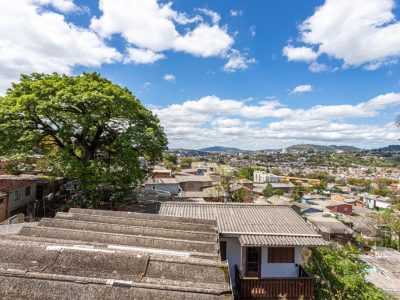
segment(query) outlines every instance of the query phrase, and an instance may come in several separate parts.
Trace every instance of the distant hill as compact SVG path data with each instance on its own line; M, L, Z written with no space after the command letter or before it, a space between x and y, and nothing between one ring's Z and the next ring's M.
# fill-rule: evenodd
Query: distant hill
M378 151L400 151L400 145L389 145L389 146L381 148L375 149L373 150Z
M358 148L353 146L349 146L343 145L344 146L331 145L327 146L325 145L305 144L298 144L287 148L288 151L318 151L322 152L335 151L358 151L362 150Z
M214 147L210 147L199 149L199 151L212 152L221 152L234 153L247 152L247 151L236 148L230 147L216 146L212 146Z

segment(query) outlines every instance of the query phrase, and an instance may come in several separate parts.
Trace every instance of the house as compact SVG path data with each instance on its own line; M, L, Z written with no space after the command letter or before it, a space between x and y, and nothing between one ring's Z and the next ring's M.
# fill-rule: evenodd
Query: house
M281 182L281 176L278 176L270 173L264 172L266 171L255 170L253 174L254 182L257 183L277 183Z
M206 176L200 176L192 175L190 176L175 176L176 180L179 184L182 191L201 191L203 188L211 186L212 180L210 176L204 175Z
M229 279L227 263L220 260L216 221L169 217L151 214L77 209L72 209L67 213L58 213L54 219L42 219L37 226L26 225L16 234L0 236L0 276L1 296L5 299L91 299L198 299L203 300L232 299L232 291Z
M352 215L353 211L353 205L348 203L332 200L327 199L329 200L308 200L307 203L312 205L314 206L321 207L321 210L326 212L330 212L343 214L348 215Z
M176 179L174 178L149 178L145 183L145 190L151 190L168 192L172 195L177 195L180 191L180 186Z
M167 202L160 204L159 213L164 216L183 217L206 220L216 220L219 235L221 259L228 261L230 277L240 297L245 298L277 299L280 294L286 294L287 299L298 299L301 295L306 299L312 299L312 280L302 268L302 248L328 245L320 235L313 231L300 216L288 206L278 205L267 205L236 203L188 203ZM294 290L293 286L298 286Z
M361 255L360 259L368 264L370 268L368 273L365 277L365 281L369 282L378 288L381 289L390 294L396 299L400 299L400 272L399 268L400 262L400 252L393 249L373 246L371 252L365 255Z
M316 194L306 194L301 197L301 202L306 204L310 204L313 205L312 201L313 202L315 200L324 200L328 199L328 197L324 195Z
M353 230L335 218L336 217L332 214L324 212L307 214L306 217L307 222L318 232L322 235L324 239L328 241L332 241L345 242L353 239L353 234L354 234Z
M366 208L380 210L384 209L392 207L391 206L391 200L389 197L385 197L371 194L367 193L361 193L363 194L359 194L360 199L364 204Z
M38 177L34 175L0 175L0 191L4 194L6 194L6 197L3 197L3 203L0 207L2 207L3 215L2 213L3 219L0 218L0 222L10 217L12 214L21 210L25 210L30 203L37 199L36 195L36 191L38 183Z
M163 168L155 168L152 173L153 173L152 177L157 178L171 178L172 176L172 170Z
M287 183L271 183L272 189L275 191L280 190L287 194L291 193L292 190L294 186L295 185L289 182Z

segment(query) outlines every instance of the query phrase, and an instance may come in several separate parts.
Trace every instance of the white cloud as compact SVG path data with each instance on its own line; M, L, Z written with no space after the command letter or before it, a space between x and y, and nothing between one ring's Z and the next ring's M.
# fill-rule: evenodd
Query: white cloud
M74 1L72 0L33 0L32 2L37 5L50 5L62 12L66 12L79 11L79 7L75 5Z
M124 63L131 63L131 62L135 64L151 64L161 59L165 58L165 56L161 53L156 53L150 50L146 49L131 48L127 48L127 55L124 60Z
M303 85L299 85L294 88L293 89L290 93L291 94L301 94L313 91L313 87L311 85L307 84Z
M150 51L161 55L163 51L170 50L185 52L200 57L223 56L231 47L234 41L227 31L227 27L223 27L219 26L220 16L218 13L207 9L197 9L199 13L205 15L211 19L211 24L205 21L201 15L196 15L190 18L184 13L177 12L172 9L172 3L160 4L155 0L103 0L99 2L102 15L91 19L91 28L100 34L103 38L109 38L116 34L120 34L132 47ZM175 23L183 25L188 24L194 24L194 26L187 27L185 33L181 34L176 28Z
M216 25L210 26L206 24L201 24L193 30L188 32L183 36L179 36L175 41L174 45L174 49L178 51L182 51L198 56L202 57L219 56L223 55L226 51L230 49L234 41L232 37L230 37L225 28L221 28Z
M336 105L320 105L305 109L294 109L286 107L277 100L266 100L254 105L248 105L244 100L224 99L213 96L208 96L195 100L189 100L179 104L174 104L163 108L159 107L152 109L159 117L171 143L170 147L200 147L211 144L215 145L220 144L252 149L261 149L273 145L291 142L350 143L355 144L388 143L398 140L400 136L398 129L392 123L371 125L360 122L350 123L346 120L352 120L377 117L381 111L400 105L400 93L391 93L380 95L368 101L352 105L348 104ZM271 122L271 118L277 119Z
M396 18L393 12L395 8L395 0L326 0L324 4L316 9L315 13L303 22L299 28L300 30L301 41L308 47L318 47L318 55L325 54L332 58L340 60L344 62L344 67L350 66L352 67L365 65L367 69L372 70L388 64L389 61L398 63L394 59L400 57L400 23ZM308 62L313 61L310 58Z
M238 70L243 70L247 69L250 64L254 64L257 61L253 58L247 58L247 55L246 55L235 49L231 49L233 50L227 55L228 59L227 63L223 66L223 70L226 72L230 73L234 72Z
M250 31L250 35L253 37L256 36L256 26L254 25L252 26L250 26L249 31Z
M216 24L220 22L221 16L217 13L214 11L208 9L202 8L200 9L198 9L198 11L210 17L213 24Z
M171 74L165 74L163 77L164 80L167 81L171 82L175 82L176 78L175 75Z
M240 16L244 13L240 10L235 10L231 9L230 12L230 16L235 17Z
M315 73L319 73L328 71L329 69L329 67L325 64L318 63L316 60L309 65L309 70Z
M21 73L40 72L52 73L51 72L71 73L74 67L81 65L86 66L97 67L104 63L111 63L122 58L116 49L108 46L93 32L85 28L79 27L66 21L63 15L43 9L38 3L30 0L20 0L18 1L0 1L0 93L10 86L11 82L17 80ZM58 5L58 9L69 10L74 8L70 6L73 1L46 1L47 4Z
M283 48L283 55L285 55L289 61L302 61L309 62L313 61L318 57L317 53L313 51L313 49L306 47L294 47L290 45Z

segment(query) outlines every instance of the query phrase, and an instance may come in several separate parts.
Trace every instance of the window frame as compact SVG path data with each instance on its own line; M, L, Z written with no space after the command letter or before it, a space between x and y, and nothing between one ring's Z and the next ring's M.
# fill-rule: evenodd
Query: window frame
M274 264L275 263L295 263L295 247L268 247L268 263Z

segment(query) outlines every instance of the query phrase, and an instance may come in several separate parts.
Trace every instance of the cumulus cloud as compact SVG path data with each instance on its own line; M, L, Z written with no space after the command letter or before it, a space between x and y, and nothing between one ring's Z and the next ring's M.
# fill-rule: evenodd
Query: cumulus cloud
M250 64L252 64L256 63L256 62L255 58L248 58L246 54L244 54L239 51L235 49L231 49L233 50L227 55L228 59L227 63L223 66L223 70L226 72L230 73L234 72L238 70L244 70L248 68Z
M283 55L285 55L289 61L301 61L310 62L315 60L318 56L319 55L315 52L314 52L312 48L306 47L294 47L289 45L289 46L284 47L283 51Z
M131 48L127 48L127 54L124 60L124 63L131 63L131 62L135 64L151 64L161 59L165 58L165 56L161 53L156 53L150 50L146 49Z
M152 52L161 55L163 51L171 50L185 52L200 57L223 56L230 49L234 42L233 38L227 31L227 26L219 26L220 15L212 10L206 9L196 9L199 14L189 18L186 14L175 11L172 7L172 3L163 4L159 4L157 0L102 0L99 7L102 13L101 17L94 17L91 21L91 28L104 38L109 38L116 34L120 35L130 44L132 48L137 48ZM192 24L193 26L185 28L185 33L181 33L177 30L175 22L181 25ZM210 18L210 22L207 22L204 17ZM148 63L152 63L151 59Z
M176 78L175 75L171 74L165 74L163 77L164 80L167 81L171 82L175 82Z
M54 5L58 10L69 11L74 9L73 1L63 0L43 1L21 0L17 1L0 1L0 93L4 93L12 81L16 81L21 73L40 72L52 73L51 72L71 73L74 67L81 66L97 67L105 63L111 63L121 59L121 55L115 48L107 46L97 34L88 29L77 26L66 21L63 15L44 8L40 5Z
M394 14L395 4L395 0L356 0L352 1L344 0L326 0L324 4L316 9L315 13L304 21L299 27L301 41L305 46L296 48L306 49L310 49L315 46L318 50L308 59L296 59L310 62L316 59L315 54L319 56L324 54L331 58L342 61L344 67L352 67L363 66L369 70L373 70L385 65L396 63L400 55L400 23ZM283 51L291 50L296 49L291 46L286 46ZM297 60L295 59L290 59L290 51L288 51L288 60Z
M172 147L201 147L210 143L244 147L250 149L261 149L278 143L297 142L329 142L366 144L380 142L390 142L400 139L400 134L393 123L372 125L362 123L363 118L370 118L378 116L381 112L392 107L400 106L400 93L388 93L354 105L347 104L337 105L319 105L306 109L295 109L287 107L275 99L262 101L251 106L243 100L227 99L222 99L216 96L206 96L196 100L188 100L180 104L174 104L163 108L159 107L152 109L158 115L166 131ZM357 118L361 121L354 122Z
M303 85L299 85L294 88L290 91L290 94L294 95L297 94L301 94L305 93L310 92L314 89L313 88L311 85L307 84Z

